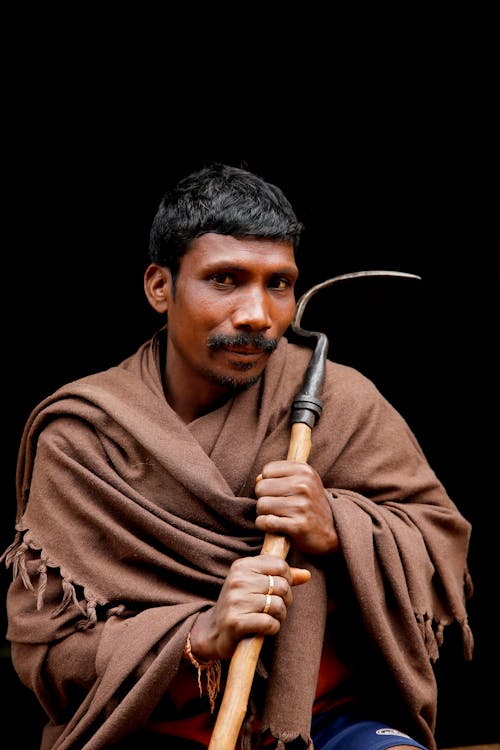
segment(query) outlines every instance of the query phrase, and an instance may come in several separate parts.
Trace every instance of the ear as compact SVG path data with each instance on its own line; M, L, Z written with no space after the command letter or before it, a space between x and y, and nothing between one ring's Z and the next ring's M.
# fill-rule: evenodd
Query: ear
M170 270L167 268L154 263L149 265L144 274L144 288L146 296L152 308L157 312L163 314L168 313L168 302L171 297L172 289L172 278Z

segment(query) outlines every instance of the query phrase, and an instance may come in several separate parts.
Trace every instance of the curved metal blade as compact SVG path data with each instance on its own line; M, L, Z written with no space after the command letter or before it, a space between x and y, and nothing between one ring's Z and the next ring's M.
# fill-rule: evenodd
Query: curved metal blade
M313 295L320 290L339 282L356 278L372 276L393 276L421 280L423 277L410 273L387 270L370 270L366 271L352 272L333 277L322 282L314 286L301 296L297 303L294 317L291 324L292 329L299 333L303 331L300 327L302 317L305 307Z

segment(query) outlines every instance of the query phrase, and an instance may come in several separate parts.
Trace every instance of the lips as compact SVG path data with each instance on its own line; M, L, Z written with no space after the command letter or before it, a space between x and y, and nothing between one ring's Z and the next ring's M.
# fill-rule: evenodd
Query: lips
M243 367L247 368L252 367L257 364L260 360L269 356L270 355L260 348L223 347L222 350L226 356L228 364L239 368Z
M223 348L223 349L231 358L236 359L243 360L248 362L253 361L261 357L265 353L260 349Z
M259 355L264 351L261 349L239 348L225 347L224 350L230 353L235 354L246 356Z

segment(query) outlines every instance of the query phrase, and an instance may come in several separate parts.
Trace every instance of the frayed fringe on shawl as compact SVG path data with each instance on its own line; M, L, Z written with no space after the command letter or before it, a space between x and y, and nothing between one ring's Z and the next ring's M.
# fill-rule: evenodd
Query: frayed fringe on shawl
M299 737L302 739L305 744L305 750L314 750L314 745L312 739L309 735L300 735L295 732L290 732L285 731L281 732L273 733L273 736L278 740L275 746L275 750L286 750L286 744L291 742Z
M297 732L272 730L269 726L263 726L258 731L259 738L263 738L269 730L277 742L275 746L275 750L286 750L286 744L291 742L300 737L305 744L305 750L314 750L314 746L313 741L310 735L302 735ZM255 717L255 712L251 710L243 726L241 741L241 750L252 750L255 746L252 741L255 737L251 730L251 725ZM259 748L263 746L262 739L258 743Z
M428 612L422 613L414 613L431 662L436 662L439 657L439 650L443 643L444 639L444 627L450 623L440 621L435 624L436 629L434 632L433 621L433 617ZM456 619L461 628L464 658L468 661L472 660L474 644L473 635L469 625L467 617Z
M304 741L306 750L314 750L312 739L309 735L301 735L297 732L283 731L272 730L270 726L262 726L257 730L252 732L257 713L254 698L250 696L245 719L242 726L240 746L242 750L252 750L263 747L264 738L269 730L276 741L275 750L286 750L285 744L291 742L299 737Z
M439 658L439 648L437 639L433 629L433 618L429 613L426 612L422 613L414 613L428 654L431 661L434 662ZM440 634L441 643L443 638L443 629L441 629Z
M299 735L293 733L285 732L281 732L277 738L276 750L286 750L286 743L290 742L297 738ZM300 738L304 741L306 750L314 750L314 747L312 739L310 736L306 736L300 735Z
M57 608L51 613L51 618L55 618L67 609L73 603L83 614L84 618L76 623L75 627L79 630L84 630L95 625L97 618L96 608L98 603L95 596L85 588L83 590L86 607L84 608L77 597L75 586L68 576L63 571L58 564L50 560L48 556L32 538L29 530L22 529L17 531L14 540L0 557L0 563L5 560L5 565L7 569L12 566L13 578L20 577L25 588L33 592L36 597L36 609L40 612L44 603L44 597L48 580L48 568L59 568L61 577L61 583L63 594L61 602ZM38 582L36 589L27 570L26 559L26 554L29 549L40 551L40 562L36 571Z
M284 732L277 736L275 736L277 742L275 746L275 750L286 750L286 743L291 742L299 737L296 733ZM241 750L251 750L255 747L250 736L241 738ZM312 739L308 736L304 736L300 735L305 744L305 750L314 750L314 745ZM262 747L261 743L258 747Z
M5 558L5 565L7 569L12 566L13 570L13 578L20 576L26 589L34 591L26 566L25 556L29 546L23 541L21 532L17 531L13 542L5 551L0 558L1 563Z
M473 635L466 616L458 621L461 627L462 633L463 649L464 657L467 661L471 661L473 657L474 641Z

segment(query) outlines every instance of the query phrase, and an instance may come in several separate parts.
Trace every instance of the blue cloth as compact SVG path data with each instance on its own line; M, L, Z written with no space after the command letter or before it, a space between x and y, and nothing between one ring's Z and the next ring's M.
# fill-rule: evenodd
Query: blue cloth
M406 745L426 750L428 749L423 745L397 729L377 721L369 720L360 717L353 711L342 712L339 716L338 712L333 711L313 718L312 727L312 735L315 750L383 750L399 745Z

